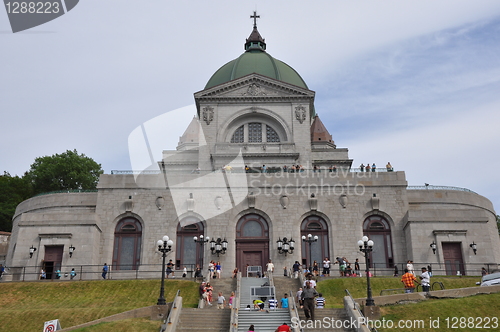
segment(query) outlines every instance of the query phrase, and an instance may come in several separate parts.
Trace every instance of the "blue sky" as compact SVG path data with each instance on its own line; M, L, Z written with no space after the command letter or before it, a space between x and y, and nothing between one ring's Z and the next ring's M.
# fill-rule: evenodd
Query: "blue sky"
M390 160L396 169L405 171L410 185L430 184L466 187L489 198L500 209L499 173L496 169L500 162L498 153L500 113L500 2L496 0L388 1L256 1L250 4L238 1L192 1L186 2L114 0L86 0L80 2L71 12L47 24L16 34L11 33L6 13L0 10L0 86L2 126L0 133L0 170L20 175L27 170L36 157L58 153L74 148L98 161L106 171L131 168L128 153L128 135L139 125L161 114L193 103L193 93L202 89L212 74L225 63L239 56L252 27L251 12L256 9L260 15L259 30L266 40L269 53L296 69L316 94L316 109L339 147L347 147L355 166L373 161L382 168ZM184 128L179 124L179 133L173 131L164 149L174 148ZM194 114L186 114L182 121L188 121Z

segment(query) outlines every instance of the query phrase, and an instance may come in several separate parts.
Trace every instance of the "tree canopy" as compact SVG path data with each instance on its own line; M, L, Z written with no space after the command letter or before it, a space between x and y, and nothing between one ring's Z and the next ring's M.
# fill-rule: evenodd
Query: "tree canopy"
M33 189L33 194L37 194L45 192L64 190L75 190L80 189L87 190L96 188L100 176L103 172L101 165L96 162L91 158L77 152L76 150L71 151L67 150L66 152L50 156L38 157L25 175Z
M7 172L0 176L0 231L5 231L10 232L12 229L12 219L18 204L34 195L46 192L64 190L91 190L96 188L100 176L103 172L101 165L83 154L79 154L76 150L68 151L58 154L36 158L29 171L25 173L23 177L16 176L12 176Z
M32 191L29 182L24 178L16 176L12 177L8 172L4 172L4 174L0 176L0 231L5 231L10 232L12 228L12 219L16 208L19 203L31 197Z

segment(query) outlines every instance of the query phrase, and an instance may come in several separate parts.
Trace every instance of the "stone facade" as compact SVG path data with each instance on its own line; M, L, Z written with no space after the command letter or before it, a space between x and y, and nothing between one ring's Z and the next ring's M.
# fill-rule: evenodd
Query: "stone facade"
M207 88L194 94L198 112L174 151L163 151L163 158L145 172L101 175L96 192L47 194L24 201L17 207L6 263L20 277L22 270L26 279L37 279L40 268L68 270L76 266L86 278L100 278L100 266L107 262L117 277L154 277L161 259L155 243L166 234L175 242L168 256L178 267L202 265L204 274L210 260L221 260L225 277L236 267L243 269L247 264L263 266L271 258L277 270L292 266L295 261L309 266L316 259L320 264L324 257L345 257L353 263L355 258L365 263L356 242L366 234L375 242L371 265L378 274L392 274L393 266L412 260L417 264L431 265L442 274L476 274L481 270L478 264L491 263L496 268L500 260L500 242L496 225L496 214L489 200L475 193L455 188L408 188L405 172L380 169L368 172L352 168L347 148L338 148L314 110L314 91L287 82L286 75L291 73L295 82L299 76L280 62L285 71L274 78L259 73L260 67L249 73ZM218 256L211 254L209 243L201 245L193 241L193 235L225 239L228 244L227 252ZM265 44L254 26L255 45L249 38L246 60L265 51ZM295 250L286 254L277 252L277 240L285 238L295 240ZM309 234L318 237L318 241L308 244L300 239ZM30 258L29 250L32 246L37 249ZM471 243L477 243L477 252L472 251ZM436 243L436 254L429 246ZM69 246L76 248L69 257ZM292 164L302 166L292 171Z

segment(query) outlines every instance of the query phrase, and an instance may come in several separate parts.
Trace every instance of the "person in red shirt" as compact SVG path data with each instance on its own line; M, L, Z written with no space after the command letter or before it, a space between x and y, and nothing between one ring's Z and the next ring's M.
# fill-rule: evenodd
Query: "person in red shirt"
M284 324L280 326L274 331L277 332L291 332L291 330L290 326L288 326L286 322L284 323L282 323Z

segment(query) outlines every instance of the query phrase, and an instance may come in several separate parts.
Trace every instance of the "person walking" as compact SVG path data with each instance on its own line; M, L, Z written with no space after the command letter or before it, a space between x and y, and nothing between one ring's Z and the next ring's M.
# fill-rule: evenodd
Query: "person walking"
M169 278L169 275L172 274L172 278L174 276L174 272L173 271L174 265L172 260L169 260L168 264L167 262L166 271L166 277Z
M422 291L428 293L430 290L430 277L429 272L428 272L426 267L422 267L421 270L422 272L419 277L421 281L422 289Z
M323 309L326 303L326 299L322 296L322 292L321 294L320 292L318 298L316 298L316 308L321 309Z
M283 298L282 298L280 302L281 302L281 308L288 308L289 306L288 294L286 293L285 293Z
M220 279L221 277L221 265L220 261L217 261L216 266L215 264L216 274L216 278Z
M328 257L325 257L324 261L323 259L323 275L326 276L330 276L330 266L331 262Z
M107 274L109 270L109 265L108 267L107 263L104 263L104 265L102 269L102 278L105 279L106 279Z
M354 268L356 276L362 277L360 269L359 260L360 259L356 258L355 263L355 268Z
M274 265L270 259L266 265L267 273L268 278L274 271Z
M311 287L311 284L308 280L306 283L306 287L303 291L301 295L302 300L303 298L304 304L304 313L306 317L307 320L313 320L314 322L314 314L315 306L314 299L319 295L315 289Z
M289 325L285 322L283 324L278 327L275 331L276 332L291 332L291 329Z
M225 298L222 293L223 292L219 292L218 294L217 305L217 309L224 309L225 307L226 302Z

